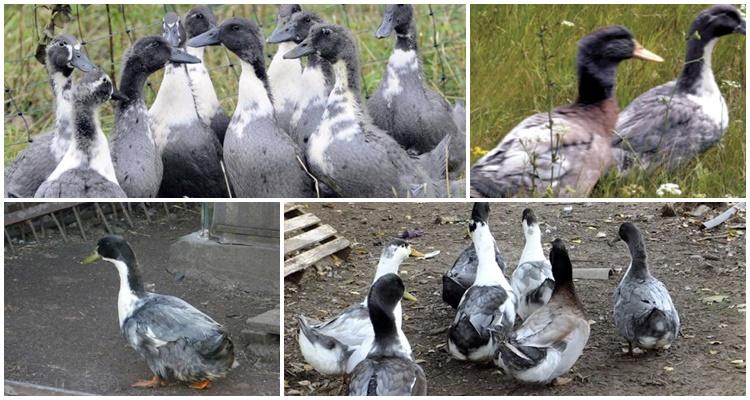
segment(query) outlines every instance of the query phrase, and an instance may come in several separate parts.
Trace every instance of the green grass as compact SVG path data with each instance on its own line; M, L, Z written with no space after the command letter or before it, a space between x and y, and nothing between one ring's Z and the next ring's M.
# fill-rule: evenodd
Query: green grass
M548 63L551 80L556 84L551 101L555 107L573 102L577 94L575 68L576 43L582 37L600 27L617 24L627 26L645 47L667 60L660 64L631 60L622 63L618 70L616 94L621 109L648 89L677 78L684 61L686 32L697 13L708 7L700 5L472 5L471 11L471 146L490 151L515 126L528 116L548 109L548 100L543 71L542 54L538 33L542 27L547 26L546 45L552 56ZM662 183L678 183L685 197L745 197L745 91L745 36L731 35L721 39L715 48L712 63L715 76L729 107L730 125L721 145L717 146L675 172L656 171L649 174L642 173L624 179L612 173L600 180L591 197L656 197L656 190ZM472 150L472 163L479 158L479 152Z
M17 153L26 146L27 130L22 119L15 114L22 110L32 135L43 133L53 126L52 93L47 81L46 69L32 57L38 42L34 20L35 9L40 32L50 19L50 10L43 6L25 5L5 5L4 79L7 90L4 105L5 123L4 161L6 165L13 161ZM465 5L433 5L438 47L433 46L433 22L427 5L417 5L415 11L424 71L428 83L452 102L465 97ZM303 5L304 9L319 13L326 21L346 26L356 34L360 51L365 95L373 92L382 78L393 44L393 38L378 40L374 34L382 19L382 5ZM162 18L166 7L170 12L174 6L152 5L110 5L110 14L112 23L115 77L119 80L121 56L131 43L125 28L133 28L133 39L148 35L160 35ZM73 20L55 34L67 32L88 42L85 48L90 59L111 75L107 11L104 5L73 6ZM218 96L226 112L231 115L234 110L237 94L237 79L229 64L238 62L236 56L227 54L222 47L211 47L206 54L206 61ZM253 19L261 25L267 37L275 26L277 7L273 5L227 5L213 7L219 21L232 15ZM107 105L101 111L103 131L107 133L112 130L113 118L111 106ZM161 71L149 78L154 90L145 89L147 104L151 104L161 81ZM182 16L190 9L191 5L175 5L176 11ZM276 45L267 45L266 52L269 62L276 49ZM440 81L445 70L445 82ZM11 96L16 103L8 102ZM80 21L75 18L78 13Z

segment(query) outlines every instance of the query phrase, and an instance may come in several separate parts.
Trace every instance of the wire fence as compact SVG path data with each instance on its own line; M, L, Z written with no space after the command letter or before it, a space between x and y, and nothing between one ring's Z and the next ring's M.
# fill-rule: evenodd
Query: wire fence
M65 32L75 35L92 61L106 71L117 86L120 59L125 50L142 36L161 34L162 16L170 10L184 16L191 6L185 5L127 5L123 4L89 5L5 5L5 75L4 79L5 161L9 162L35 135L43 132L54 123L54 104L46 69L42 62L44 46L51 38ZM465 5L415 5L421 57L427 81L447 98L454 101L465 98ZM363 83L363 95L367 98L383 76L392 46L392 40L378 40L373 36L382 17L382 5L345 5L329 4L303 7L319 14L325 21L345 25L354 32L359 44ZM219 54L207 54L206 67L211 75L220 102L230 116L233 111L239 72L236 57L222 46ZM268 36L275 25L277 7L272 5L212 5L211 8L219 21L230 16L239 16L254 19ZM146 95L147 103L152 101L159 87L153 86L162 80L158 73L148 78ZM112 114L106 107L102 112L102 123L106 133L112 122ZM24 15L32 14L33 32L28 32ZM266 47L266 55L270 60L276 47Z

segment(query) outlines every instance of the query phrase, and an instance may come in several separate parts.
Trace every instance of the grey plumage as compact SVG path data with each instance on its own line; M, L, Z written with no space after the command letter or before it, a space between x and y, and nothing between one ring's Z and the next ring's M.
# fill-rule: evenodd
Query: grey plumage
M511 309L503 306L508 302L512 302L507 291L500 286L472 286L465 293L462 299L449 331L449 340L464 357L468 359L474 353L480 351L489 355L488 360L495 354L497 346L512 329L514 316Z
M476 276L478 261L476 251L473 245L470 245L461 253L451 268L444 274L442 279L443 283L442 296L443 301L455 309L458 305L465 292L474 282ZM506 265L497 245L495 251L495 260L503 273L505 272Z
M53 181L46 181L41 184L34 196L34 197L39 198L127 198L126 194L119 185L106 179L96 171L87 167L68 171Z

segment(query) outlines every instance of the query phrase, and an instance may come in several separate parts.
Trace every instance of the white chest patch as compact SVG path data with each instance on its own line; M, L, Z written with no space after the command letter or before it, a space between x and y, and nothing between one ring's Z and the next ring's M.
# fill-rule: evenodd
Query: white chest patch
M197 122L197 114L188 76L184 66L169 64L165 66L163 79L155 100L149 111L149 117L152 132L157 148L161 152L166 144L172 127L178 125L187 125Z
M718 39L713 39L704 47L703 64L700 77L701 84L697 89L696 95L687 95L688 99L699 105L703 111L716 125L720 126L722 131L726 130L729 121L728 110L724 99L715 80L712 70L712 55L713 49Z
M356 135L360 133L360 128L358 122L358 117L361 112L353 94L348 89L342 93L335 88L330 95L317 132L311 135L308 148L308 161L315 164L326 173L331 173L331 165L327 162L328 158L326 154L328 147L335 141L350 141L354 139Z
M386 100L388 106L390 109L393 97L403 92L403 87L399 77L402 73L410 71L418 71L418 60L416 51L412 50L405 51L399 49L395 49L389 59L387 70L387 75L383 92L383 95Z
M246 126L255 120L262 118L273 117L274 110L266 89L263 83L255 74L253 67L242 60L242 71L239 83L239 93L237 105L229 127L227 132L233 134L240 138L244 136Z
M67 171L88 166L89 167L111 182L118 184L113 165L107 140L101 129L99 118L96 115L95 122L96 133L92 141L89 155L78 149L74 139L60 162L53 172L46 180L51 181L58 179L61 175Z
M274 100L274 106L278 111L285 107L293 107L300 92L303 92L308 89L301 86L302 69L302 65L299 59L284 59L283 55L297 46L292 42L285 42L278 45L278 49L269 65L268 72L269 83Z
M215 91L209 74L203 61L205 48L197 48L187 47L186 51L190 54L200 59L202 63L190 64L186 64L187 68L190 85L198 115L205 124L210 124L210 120L221 107Z
M325 102L329 94L325 92L326 81L321 68L313 68L307 67L303 72L301 79L301 88L305 88L297 94L297 100L294 113L291 119L291 126L296 127L306 109L311 106L319 103Z

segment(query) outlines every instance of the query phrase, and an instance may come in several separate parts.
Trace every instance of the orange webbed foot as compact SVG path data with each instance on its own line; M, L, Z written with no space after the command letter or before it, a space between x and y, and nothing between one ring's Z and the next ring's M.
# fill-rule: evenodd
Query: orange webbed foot
M146 388L154 388L159 387L163 385L163 381L156 375L155 375L149 380L140 380L135 383L131 385L131 387Z
M210 387L211 383L211 381L207 379L197 382L191 383L189 386L194 389L199 390L204 390Z

